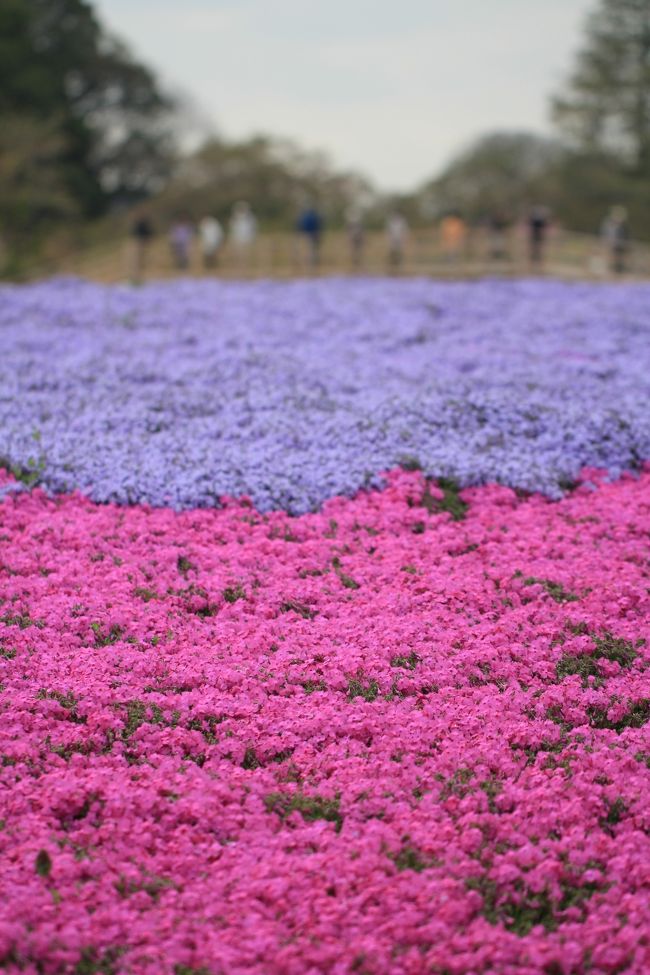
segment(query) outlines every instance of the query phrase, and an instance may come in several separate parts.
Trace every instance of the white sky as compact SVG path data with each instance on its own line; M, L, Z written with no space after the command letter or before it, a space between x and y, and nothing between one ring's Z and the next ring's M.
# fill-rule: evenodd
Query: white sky
M548 97L569 72L586 14L597 0L96 0L95 5L104 23L128 42L136 55L157 70L162 80L192 95L202 113L225 137L238 138L261 132L291 137L309 149L325 149L337 165L357 168L369 175L382 189L406 190L429 178L473 136L500 128L548 131Z

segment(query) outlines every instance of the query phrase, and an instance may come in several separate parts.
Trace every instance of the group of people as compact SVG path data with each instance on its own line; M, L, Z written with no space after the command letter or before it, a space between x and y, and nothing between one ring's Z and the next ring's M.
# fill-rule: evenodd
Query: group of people
M533 205L525 217L524 224L527 241L527 258L531 270L541 270L544 264L549 230L551 225L551 215L549 209L543 205ZM510 258L509 233L513 222L504 211L497 210L489 216L486 222L488 244L487 251L487 256L490 261L496 262L506 260Z
M215 216L208 214L202 217L196 226L187 215L180 215L173 221L169 235L169 240L173 262L176 270L187 270L190 265L191 250L196 237L200 252L202 264L206 270L217 268L222 249L227 242L235 257L235 263L241 266L247 263L257 235L257 221L248 203L242 200L234 205L226 233L222 224Z
M202 264L206 270L216 268L223 248L227 241L238 266L243 266L247 263L257 235L257 221L248 203L240 200L233 208L228 227L227 234L222 224L214 215L206 214L196 225L187 214L179 214L173 219L169 232L169 244L174 268L180 271L190 268L192 250L196 241L200 250ZM144 274L148 249L155 232L152 221L145 211L141 211L136 216L131 226L132 255L131 262L131 276L133 280L140 280Z
M441 218L438 225L438 239L441 255L447 263L459 263L468 257L473 230L457 211L451 210ZM528 241L528 256L531 269L540 269L543 264L547 232L550 221L549 211L544 207L538 206L531 209L526 222ZM487 256L490 261L507 260L510 256L508 237L511 224L504 214L496 212L486 221L487 239ZM409 232L407 222L399 212L393 210L388 216L386 227L389 267L398 270L404 260L406 243ZM359 230L357 224L349 224L350 247L354 257L353 264L360 264Z
M627 269L629 249L629 237L627 211L623 206L613 206L601 224L600 237L604 252L604 268L617 275L624 273ZM528 259L532 269L540 269L544 263L549 230L551 226L551 217L549 209L538 204L530 209L526 222L528 241ZM509 221L501 214L496 213L488 223L490 239L489 253L490 259L497 260L508 257L507 236Z
M202 264L206 270L215 269L219 264L223 248L228 247L233 266L242 271L249 267L258 231L257 219L246 200L234 205L226 228L215 215L206 214L195 224L188 215L178 214L170 226L169 242L173 266L180 271L188 270L192 261L192 252L198 247ZM319 267L325 222L322 214L312 202L301 210L295 225L296 236L295 265L315 270ZM626 271L629 246L627 214L622 206L612 208L601 226L601 237L607 256L607 266L617 275ZM440 249L444 259L450 263L458 263L467 258L472 238L472 229L457 211L450 211L441 218L438 227ZM549 233L552 223L549 208L536 204L529 211L524 221L529 267L534 271L543 270ZM514 222L504 212L496 211L483 223L486 245L485 254L489 262L502 262L511 259L511 230ZM397 274L404 264L410 231L407 221L398 208L391 208L385 221L386 259L389 270ZM149 243L154 235L154 228L146 212L140 211L131 226L133 250L131 278L138 281L143 276ZM351 269L360 270L364 263L366 237L363 210L353 205L344 213Z

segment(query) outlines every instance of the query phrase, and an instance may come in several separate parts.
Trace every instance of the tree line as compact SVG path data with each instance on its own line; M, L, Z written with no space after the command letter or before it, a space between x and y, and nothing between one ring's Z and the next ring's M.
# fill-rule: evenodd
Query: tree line
M237 199L247 198L264 224L287 225L304 199L317 199L325 212L338 218L349 203L361 204L372 216L396 202L385 199L362 174L337 170L322 153L307 152L288 141L263 135L236 143L213 136L189 156L180 153L178 133L182 109L149 68L135 59L126 46L103 27L88 0L4 0L0 6L0 235L4 243L4 270L12 273L49 233L71 222L85 223L148 198L163 219L175 212L199 210L224 217ZM543 201L567 227L593 233L606 209L614 203L629 207L633 235L650 240L650 0L598 0L586 26L581 50L562 90L550 100L557 135L551 139L524 132L490 133L464 150L437 176L399 202L415 224L454 208L472 222L498 214L514 219L526 206Z

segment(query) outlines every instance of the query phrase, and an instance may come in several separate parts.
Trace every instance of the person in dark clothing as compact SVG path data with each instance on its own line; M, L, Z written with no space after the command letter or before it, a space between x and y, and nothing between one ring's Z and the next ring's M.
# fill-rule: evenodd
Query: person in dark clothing
M145 211L138 211L135 216L130 229L131 245L130 276L133 283L139 283L143 278L146 266L146 258L150 242L154 235L154 229L150 219Z
M320 260L320 251L324 222L322 216L314 206L308 206L302 212L298 220L297 227L298 232L305 239L307 247L307 256L308 264L313 268L318 267Z
M528 219L529 259L532 268L542 269L544 261L544 254L549 222L549 213L546 207L540 206L536 206L531 209Z

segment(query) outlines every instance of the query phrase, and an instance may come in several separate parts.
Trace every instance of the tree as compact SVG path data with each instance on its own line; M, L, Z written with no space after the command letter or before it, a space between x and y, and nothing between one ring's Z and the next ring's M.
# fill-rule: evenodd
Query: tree
M496 132L480 137L450 162L440 175L425 186L419 193L421 207L429 217L438 216L448 210L459 210L468 219L481 220L497 213L514 218L525 207L537 201L549 202L548 174L563 151L556 141L525 132Z
M77 207L66 185L61 171L57 163L65 146L56 121L39 121L24 116L4 116L0 129L0 273L16 273L24 256L33 254L44 233L62 220L77 216Z
M600 0L600 5L587 21L585 45L579 55L565 92L553 100L553 115L560 128L577 147L588 152L613 152L636 173L647 175L650 170L650 0Z
M173 179L154 205L154 210L164 219L169 219L175 212L187 211L196 216L209 212L222 219L227 219L237 200L248 200L259 220L266 224L292 228L299 210L308 199L315 200L330 222L337 219L350 203L354 202L369 207L376 201L376 195L370 183L357 173L336 171L323 153L305 151L290 140L258 135L240 142L231 142L213 137L191 155L179 162Z
M172 157L171 118L173 104L161 91L151 71L133 59L124 45L106 33L86 0L2 0L0 7L0 115L31 117L36 124L56 118L62 143L57 163L67 188L87 217L100 214L112 200L132 200L159 188L169 172Z
M635 238L647 240L650 236L650 182L625 170L618 159L601 151L592 153L567 150L549 174L549 181L553 187L551 199L554 212L564 225L574 230L592 234L597 233L608 210L614 205L623 205L628 209L630 217L630 231Z

